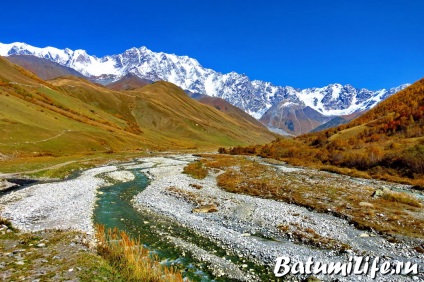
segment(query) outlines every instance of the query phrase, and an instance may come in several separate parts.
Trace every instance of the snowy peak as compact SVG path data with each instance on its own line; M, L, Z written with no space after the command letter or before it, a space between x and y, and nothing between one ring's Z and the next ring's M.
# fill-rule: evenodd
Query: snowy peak
M31 55L49 60L74 69L87 76L99 76L103 74L112 74L119 75L115 68L115 62L108 57L105 57L101 59L88 55L86 51L81 49L73 51L67 48L63 50L52 47L48 47L42 48L34 47L24 43L20 43L4 44L0 43L0 56L21 55Z
M0 43L0 56L19 55L36 55L38 57L47 59L58 62L65 63L68 57L67 53L72 51L68 49L62 50L53 47L49 47L41 48L31 46L25 43L21 43L17 42L19 43L5 44Z
M258 119L262 117L268 110L284 101L285 105L280 106L287 108L290 104L308 107L325 116L346 115L371 108L384 99L409 85L403 85L388 90L384 89L376 91L364 89L357 89L350 85L332 84L319 88L296 89L289 86L276 86L269 82L257 80L251 80L246 75L233 72L223 74L204 67L196 60L187 56L180 56L159 52L154 52L145 47L131 48L121 54L108 56L100 58L88 54L83 50L58 49L53 47L39 48L23 43L0 44L0 56L19 55L30 55L47 59L73 69L101 83L107 84L118 80L128 74L133 74L142 79L151 81L164 80L175 84L189 92L222 98Z

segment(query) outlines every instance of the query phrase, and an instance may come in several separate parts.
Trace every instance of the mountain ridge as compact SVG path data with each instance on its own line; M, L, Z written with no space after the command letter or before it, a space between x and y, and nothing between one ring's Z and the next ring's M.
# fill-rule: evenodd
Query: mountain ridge
M161 52L154 52L144 47L137 48L133 47L120 54L107 56L99 58L87 54L85 50L78 49L74 51L67 48L63 50L52 47L39 48L23 43L0 44L0 55L4 56L15 55L31 55L44 58L74 69L102 84L108 84L117 80L130 73L135 75L142 79L154 81L163 80L173 83L185 90L195 93L221 98L240 108L257 119L261 118L272 106L277 105L283 101L289 101L300 106L309 107L325 116L347 115L352 113L369 109L384 99L409 85L405 84L389 89L384 89L373 91L363 88L355 88L351 85L331 84L327 86L302 89L298 89L290 86L277 86L269 82L258 80L251 80L248 76L234 72L224 74L211 69L205 68L195 59L185 56L178 56L174 54L168 54Z
M48 80L63 76L68 76L70 75L78 77L85 77L79 72L71 68L64 66L52 61L42 58L37 57L30 55L24 55L26 56L18 55L12 55L7 57L9 61L22 67L34 73L39 77L44 80Z

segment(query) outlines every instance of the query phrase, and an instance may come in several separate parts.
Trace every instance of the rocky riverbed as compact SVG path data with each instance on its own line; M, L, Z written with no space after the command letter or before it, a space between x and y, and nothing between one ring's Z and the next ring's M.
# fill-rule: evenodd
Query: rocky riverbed
M69 229L85 232L89 234L93 234L93 227L92 216L98 188L109 185L107 179L114 181L129 181L133 179L133 175L126 171L119 171L117 166L105 166L87 170L81 173L77 178L58 182L38 184L23 189L19 189L6 194L0 197L0 216L8 219L12 222L13 226L23 231L37 231L47 229L60 229L64 230Z
M224 191L217 186L216 177L223 171L209 171L209 175L203 180L198 180L182 173L184 167L197 158L191 155L171 155L167 156L137 159L133 162L110 165L87 170L74 179L51 183L36 184L26 188L10 192L0 197L0 216L10 219L15 227L25 231L34 231L46 229L70 229L82 231L89 234L93 233L93 210L99 189L112 183L133 181L134 175L129 171L136 169L146 174L151 180L150 185L133 199L134 206L155 218L161 217L189 230L196 235L196 239L179 237L170 230L160 230L156 231L184 254L189 255L196 260L207 264L214 276L243 281L274 280L273 272L277 257L288 256L294 261L306 262L310 257L323 263L336 262L346 263L353 256L363 256L376 257L393 262L399 261L417 263L421 274L413 276L388 275L376 277L378 281L424 281L423 270L424 255L416 251L408 239L395 242L389 240L372 231L359 230L345 220L326 213L318 213L303 207L278 201L231 193ZM365 275L360 276L316 275L325 282L334 279L341 281L376 281ZM304 176L307 170L280 165L279 169L285 173L300 173ZM294 277L284 276L285 280L295 281L308 275ZM331 244L317 244L317 238ZM341 176L340 182L352 180ZM307 237L311 235L316 239L313 243Z
M252 269L248 269L245 261L264 266L271 274L277 257L288 256L294 261L306 261L311 256L316 261L326 263L333 261L347 262L351 256L360 255L400 261L409 261L423 265L424 256L411 248L407 241L392 243L375 233L359 230L345 220L328 214L318 213L292 204L225 192L216 185L216 174L211 174L203 180L196 180L182 173L183 167L194 158L190 157L175 156L168 158L161 157L144 159L146 168L142 169L152 178L151 184L135 198L134 202L137 208L150 211L171 218L182 225L193 230L200 236L207 238L228 252L229 256L233 255L242 258L241 262L228 260L227 265L234 267L225 269L230 277L241 271L248 282L258 278ZM296 226L301 230L305 230L318 236L324 240L330 240L335 243L335 248L323 248L296 241L294 237L288 236L280 231L280 226ZM215 274L225 275L219 265L219 258L209 255L198 255L204 252L168 235L176 244L211 264ZM353 275L346 277L335 276L331 277L321 275L320 278L325 280L337 278L341 281L357 281L359 277ZM396 281L409 280L411 277L395 276L385 276L383 281ZM199 207L216 207L215 212L197 212ZM285 172L296 173L300 170L287 168ZM361 276L362 281L373 280L366 276ZM415 281L424 278L421 276L414 276ZM343 245L343 249L336 248Z

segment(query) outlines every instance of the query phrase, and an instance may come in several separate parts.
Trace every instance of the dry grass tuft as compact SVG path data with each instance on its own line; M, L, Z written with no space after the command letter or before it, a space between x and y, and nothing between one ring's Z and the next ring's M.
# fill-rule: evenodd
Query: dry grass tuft
M180 198L188 202L197 206L200 206L210 204L218 205L219 204L215 202L216 198L210 197L201 196L197 193L178 188L174 186L171 186L166 189L167 193L175 197Z
M419 253L420 253L424 254L424 245L420 246L416 246L414 249Z
M204 167L203 163L199 161L196 161L189 164L185 167L184 168L183 172L186 174L187 174L196 179L203 179L207 176L208 172L207 168Z
M156 258L150 256L149 251L141 246L140 241L131 239L125 232L116 230L118 229L109 229L106 233L104 226L100 225L97 228L96 237L98 241L98 253L105 258L117 269L119 269L124 281L135 281L158 282L180 282L185 281L180 273L175 269L166 267L160 264Z
M204 188L203 187L202 185L196 184L189 184L189 186L199 190L200 189Z
M15 230L13 226L12 225L11 221L7 219L3 218L0 217L0 226L3 225L8 226L6 227L12 230Z
M319 235L316 231L310 228L303 228L298 225L278 225L279 230L286 234L297 242L304 244L306 244L317 247L322 249L326 249L335 250L340 252L344 252L348 250L353 248L349 245L341 242L337 240Z
M411 195L404 192L389 191L385 191L381 197L383 199L388 201L401 203L415 207L422 207L421 203L418 199Z

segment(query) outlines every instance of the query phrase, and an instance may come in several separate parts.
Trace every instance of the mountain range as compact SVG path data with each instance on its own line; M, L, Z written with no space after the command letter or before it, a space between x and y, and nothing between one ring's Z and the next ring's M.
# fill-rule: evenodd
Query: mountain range
M269 82L257 80L251 80L248 76L234 72L224 74L204 67L196 60L190 57L151 51L145 47L128 49L121 54L106 56L100 58L90 55L84 50L59 49L52 47L39 48L23 43L0 44L0 56L29 55L48 60L72 69L92 80L105 85L113 83L120 85L120 79L128 79L128 76L135 76L144 81L153 81L164 80L175 84L187 92L221 98L243 110L262 122L271 129L283 134L297 135L308 132L338 116L346 116L368 110L391 95L403 89L410 84L406 84L393 88L374 91L363 88L359 89L350 85L332 84L319 88L298 89L290 86L276 86Z

